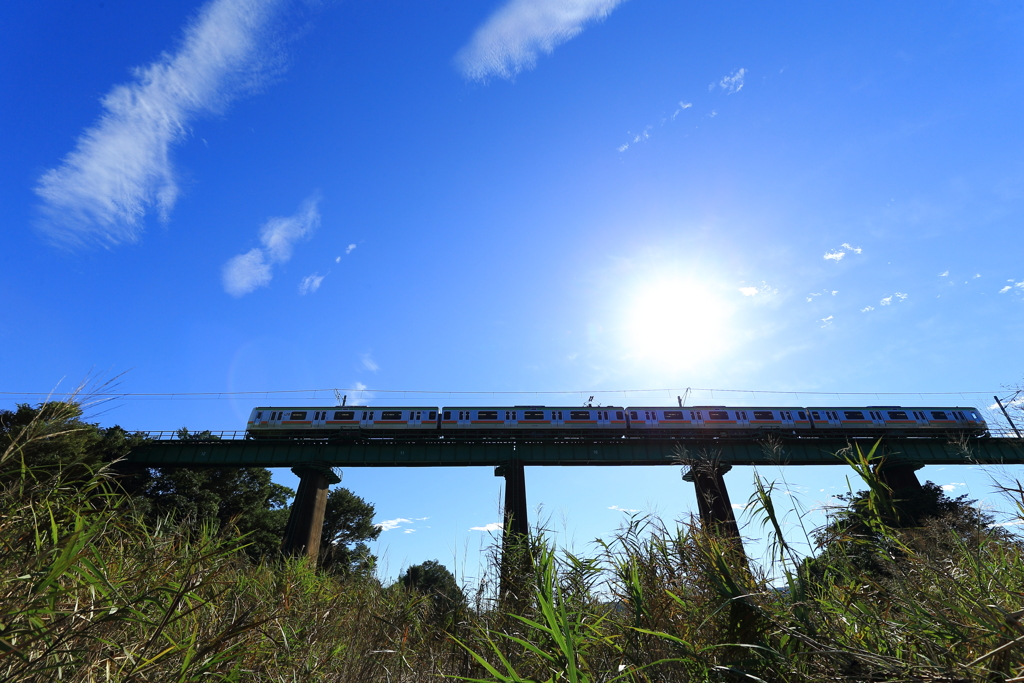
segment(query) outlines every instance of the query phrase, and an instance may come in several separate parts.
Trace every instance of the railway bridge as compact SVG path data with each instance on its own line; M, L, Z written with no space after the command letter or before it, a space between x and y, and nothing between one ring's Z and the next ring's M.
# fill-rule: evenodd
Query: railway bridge
M526 537L528 531L525 467L540 466L683 466L683 479L695 485L701 523L738 538L738 529L723 476L735 465L845 465L840 454L858 443L865 451L876 442L860 433L824 438L788 437L772 434L741 438L666 438L660 435L604 436L583 433L525 439L520 432L495 430L484 436L419 435L406 433L390 437L323 439L253 439L244 432L205 432L180 439L176 432L151 432L149 440L132 451L129 461L155 467L290 467L300 480L283 543L284 551L317 557L328 487L340 480L334 470L346 467L377 467L486 466L505 479L503 547ZM1024 438L963 436L959 438L883 437L879 452L883 457L876 465L881 477L897 493L921 487L914 471L927 464L1024 464Z

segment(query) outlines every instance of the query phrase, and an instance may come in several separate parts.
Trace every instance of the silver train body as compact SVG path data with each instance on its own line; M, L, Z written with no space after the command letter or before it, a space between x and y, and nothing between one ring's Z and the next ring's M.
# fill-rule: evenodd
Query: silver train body
M254 438L310 438L323 436L435 431L454 435L493 430L554 433L578 430L687 436L738 436L761 432L779 432L793 435L820 436L831 434L882 434L922 436L962 433L977 435L987 434L987 425L979 411L970 407L911 407L889 406L846 407L740 407L719 406L671 407L554 407L544 406L446 407L258 407L253 409L247 424L247 435Z

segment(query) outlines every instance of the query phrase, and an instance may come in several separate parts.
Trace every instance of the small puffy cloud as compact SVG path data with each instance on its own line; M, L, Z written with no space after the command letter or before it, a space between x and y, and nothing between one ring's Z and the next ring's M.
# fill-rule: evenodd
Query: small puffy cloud
M897 292L893 295L901 301L905 300L908 296L908 294L904 293Z
M251 292L260 287L268 285L272 277L271 265L266 262L262 250L257 247L248 252L231 258L223 267L222 272L223 285L227 293L235 297L240 297Z
M357 248L356 244L352 243L347 246L345 252L346 255L350 254L351 252Z
M880 305L885 306L891 305L893 297L889 295L889 297L884 298L880 301Z
M337 256L335 260L336 263L340 263L341 259L341 256Z
M361 382L356 382L353 388L356 391L364 391L368 388L366 385Z
M853 247L848 243L844 243L839 246L841 247L826 252L823 258L826 260L831 260L837 262L841 261L847 254L861 254L863 250L859 247Z
M626 151L628 149L629 145L630 144L626 143L617 148L617 151L621 153L622 152Z
M272 278L272 264L287 262L291 257L294 245L298 241L309 237L320 224L320 216L317 206L318 199L314 196L304 201L295 215L287 217L270 217L260 229L259 236L262 247L255 248L244 254L231 258L222 269L222 280L226 293L236 297L240 297L268 284Z
M957 483L952 483L946 484L941 486L941 489L945 491L950 492L961 486L965 486L966 484L962 482Z
M678 103L678 107L671 116L671 120L675 120L680 113L684 110L692 107L692 103L691 103L681 101Z
M390 520L386 520L380 523L373 525L385 532L399 528L403 524L412 523L413 520L406 518L397 518Z
M717 85L728 94L733 94L743 89L746 71L745 68L739 68L729 75L722 78ZM715 86L713 83L710 89L713 90Z
M973 277L972 279L974 279L982 277L980 273L976 273Z
M834 317L835 316L830 315L820 320L821 324L822 322L822 328L827 327L832 324Z
M321 276L316 273L303 278L299 285L299 291L300 295L304 295L315 292L319 287L325 276Z
M939 274L939 277L948 277L949 275L949 271L947 268L947 270Z
M1008 285L1006 286L999 290L1000 295L1001 294L1006 293L1012 289L1012 286Z
M362 365L368 370L372 372L376 372L379 368L378 364L372 359L369 353L366 353L361 356Z
M738 290L744 297L752 297L760 294L764 295L777 294L779 290L771 287L765 282L763 280L760 286L748 286L740 287Z
M859 312L865 313L874 310L874 306L868 305Z
M629 514L634 514L640 511L636 509L632 509L622 508L616 505L608 506L608 509L613 510L620 511Z
M497 522L493 522L482 526L478 526L472 527L468 530L477 531L488 532L499 531L503 529L503 525Z
M539 55L552 53L554 48L581 33L587 24L605 19L623 0L509 0L497 9L475 33L468 44L456 54L455 63L464 76L471 80L486 81L490 77L512 78L521 71L534 68Z
M415 533L416 530L414 529L405 529L404 528L403 533L408 534Z

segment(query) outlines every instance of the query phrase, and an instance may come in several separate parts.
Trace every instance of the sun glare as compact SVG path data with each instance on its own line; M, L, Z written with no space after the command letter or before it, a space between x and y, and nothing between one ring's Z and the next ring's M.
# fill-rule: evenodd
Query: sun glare
M728 324L731 311L721 298L708 288L683 281L665 281L644 285L634 290L628 302L629 314L624 322L629 354L638 360L655 363L667 369L699 367L719 357L729 344Z

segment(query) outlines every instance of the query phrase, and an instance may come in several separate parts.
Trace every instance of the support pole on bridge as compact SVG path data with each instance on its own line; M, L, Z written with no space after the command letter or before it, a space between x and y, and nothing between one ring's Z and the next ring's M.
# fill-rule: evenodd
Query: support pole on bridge
M532 559L530 555L528 518L524 466L522 460L514 460L495 468L495 476L503 476L505 480L504 513L504 526L502 540L499 595L503 599L517 600L522 590L526 572L532 568Z
M292 472L301 479L292 505L282 544L282 552L287 555L306 555L315 563L318 557L329 485L342 481L329 466L322 464L310 464L293 467Z
M740 536L736 519L730 501L723 475L733 468L731 464L716 462L705 462L697 461L690 464L682 479L693 483L695 487L700 519L705 530L712 531L722 536L738 540Z

